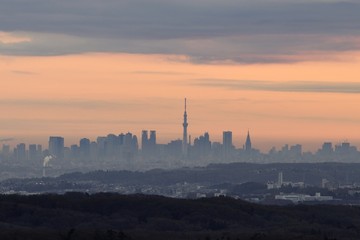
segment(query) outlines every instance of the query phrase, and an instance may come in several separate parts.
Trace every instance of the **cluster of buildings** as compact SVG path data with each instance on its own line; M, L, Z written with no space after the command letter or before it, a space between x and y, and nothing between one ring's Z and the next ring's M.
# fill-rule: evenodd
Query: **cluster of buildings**
M152 163L162 163L171 161L184 162L201 162L208 163L220 161L225 162L230 162L236 158L236 150L233 144L231 131L223 131L223 142L211 142L209 134L207 132L196 138L192 142L187 130L188 126L187 118L186 99L185 100L185 109L183 117L183 135L182 139L173 140L166 144L161 144L157 143L156 130L143 130L141 134L141 147L137 136L129 132L117 135L113 134L97 137L96 141L92 141L87 138L80 139L79 144L74 144L68 147L64 143L64 138L60 136L50 136L47 149L43 150L42 145L30 144L27 149L25 143L20 143L11 150L9 145L4 144L1 151L0 157L0 161L25 162L33 163L38 161L42 161L46 156L52 156L53 161L60 162L64 160L72 160L83 163L108 162L123 162L127 163L142 160ZM249 154L252 150L249 132L243 149Z
M85 138L80 139L79 144L74 144L70 146L65 146L65 141L63 137L59 136L49 136L48 148L43 149L42 145L31 144L27 146L25 143L18 144L12 149L6 143L2 147L0 157L0 161L32 163L40 162L47 156L53 156L53 161L62 162L71 161L85 163L108 162L125 162L138 161L142 160L150 163L154 163L161 160L186 162L190 160L194 162L230 162L235 159L238 149L235 148L232 141L232 132L226 130L223 134L223 142L211 142L209 134L207 132L200 136L194 139L192 144L189 140L185 146L183 140L176 139L166 144L159 144L156 140L156 130L143 130L141 133L141 146L137 137L131 133L122 133L118 135L112 134L98 137L95 141ZM246 146L242 151L249 153L252 151L250 138L249 134Z
M343 143L333 145L331 142L325 142L320 149L318 149L315 153L309 152L303 152L302 145L298 144L290 146L286 144L279 150L272 148L266 156L267 162L288 162L292 163L299 162L359 162L360 157L360 153L356 147L351 145L349 142L341 142Z
M250 133L248 132L242 148L236 149L233 144L233 136L231 131L223 131L223 142L211 142L209 133L206 132L192 141L191 137L188 134L188 128L186 99L182 125L183 129L183 134L182 139L173 140L166 144L161 144L157 143L156 130L143 130L141 134L141 147L137 136L129 132L117 135L113 134L99 137L94 142L86 138L82 138L79 143L68 147L64 145L64 138L59 136L50 136L48 144L48 148L43 150L42 145L30 144L27 149L26 144L22 143L18 144L14 149L10 149L9 145L4 144L0 154L0 161L15 162L30 162L28 163L41 162L47 156L52 156L53 161L60 163L64 160L70 160L76 163L89 164L104 163L121 163L125 168L130 164L135 163L148 164L148 167L172 167L180 166L203 165L216 162L224 163L240 161L247 162L288 162L321 161L343 161L352 162L358 160L359 153L355 147L346 142L333 147L332 143L328 142L324 143L322 147L316 154L308 153L303 153L302 146L298 144L293 146L285 145L279 150L271 149L268 154L264 154L252 147Z
M290 201L294 203L305 202L317 202L326 201L326 202L334 200L335 199L331 196L322 196L321 193L317 193L314 195L313 196L308 194L297 194L291 193L293 194L283 194L275 195L275 200L283 200Z

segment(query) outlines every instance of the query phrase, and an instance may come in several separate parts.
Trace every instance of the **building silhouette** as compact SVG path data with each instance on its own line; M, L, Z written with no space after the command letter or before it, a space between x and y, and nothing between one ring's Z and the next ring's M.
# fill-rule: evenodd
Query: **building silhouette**
M166 154L172 157L173 158L179 158L183 154L182 149L183 151L183 141L179 139L177 140L173 140L169 142L166 146Z
M26 147L25 143L19 143L21 144L17 144L16 149L15 147L14 152L16 160L21 161L25 161L27 158L26 151Z
M2 148L1 155L3 159L9 159L10 155L10 145L4 144L3 143Z
M40 154L36 144L30 144L29 146L28 155L28 159L31 161L35 161L40 158Z
M155 130L151 130L150 132L149 145L153 148L156 144L156 132Z
M250 136L249 131L248 131L246 139L245 146L244 148L246 152L251 152L252 148Z
M183 157L187 157L188 153L188 136L187 129L188 125L187 118L187 100L185 97L185 107L183 123L183 134L182 147L182 151Z
M224 160L228 160L232 157L233 149L232 136L232 132L230 131L224 131L223 134L223 156Z
M149 146L148 142L149 142L148 136L148 132L147 130L143 130L142 132L141 139L141 149L143 154L147 154L148 150L148 144Z
M143 158L154 158L157 153L156 130L151 130L150 133L150 138L148 135L148 131L143 129L141 139L142 147L141 149Z
M49 149L49 154L54 156L56 159L63 160L64 158L64 139L63 137L55 136L50 136L49 139L49 146L48 151Z
M88 159L90 156L90 140L87 138L83 138L80 140L79 153L81 158L84 159Z
M204 135L200 136L199 137L194 139L194 144L192 148L192 156L196 158L200 158L209 157L209 156L211 153L211 143L210 139L209 134L208 132L205 132Z

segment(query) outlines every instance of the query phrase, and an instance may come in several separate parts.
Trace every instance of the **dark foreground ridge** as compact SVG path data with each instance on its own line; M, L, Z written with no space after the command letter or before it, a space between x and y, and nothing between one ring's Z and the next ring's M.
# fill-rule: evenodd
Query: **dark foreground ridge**
M267 239L285 240L292 239L360 239L360 208L352 206L305 205L289 206L282 207L258 205L226 197L195 199L176 199L157 196L141 195L124 195L109 193L99 193L91 195L84 193L67 193L63 195L48 194L27 196L13 195L0 195L0 239L5 240L40 239L57 239L61 240L90 239L98 240L123 239L175 239L222 239L226 240Z

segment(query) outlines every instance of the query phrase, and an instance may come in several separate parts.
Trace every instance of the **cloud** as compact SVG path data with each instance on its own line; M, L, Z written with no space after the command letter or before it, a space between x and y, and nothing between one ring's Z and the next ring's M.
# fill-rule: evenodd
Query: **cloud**
M16 140L15 138L2 138L1 137L0 142L8 142Z
M194 75L194 73L177 72L173 71L135 71L130 73L139 74L143 74L147 75L151 74L156 75L177 75L175 76L182 75Z
M340 82L342 83L334 82L306 81L293 81L283 82L251 80L241 80L219 79L199 79L190 81L189 80L189 84L198 86L213 87L219 87L234 90L249 90L260 91L283 92L301 92L324 93L333 93L356 94L360 94L360 83L356 82Z
M141 104L135 101L131 102L125 102L94 100L64 100L42 99L0 99L0 105L10 106L17 107L29 107L34 108L43 107L60 108L83 109L111 109L115 107L126 107L133 108Z
M64 109L80 109L102 111L112 110L116 109L138 111L142 110L146 108L150 109L155 106L161 109L170 109L173 107L168 104L169 102L176 103L178 102L178 99L166 98L141 98L130 100L99 100L77 99L31 99L23 98L25 99L0 99L0 106L10 106L13 108L19 107L21 108L40 109L49 108L57 110L60 108Z
M17 44L27 42L31 42L31 38L24 36L22 36L16 33L2 32L0 30L0 44L7 45L13 44Z
M19 70L15 70L11 72L14 74L23 75L36 75L39 73L28 71Z
M117 52L155 54L175 54L189 56L189 60L196 62L238 62L245 63L292 62L312 60L315 56L301 57L294 57L308 52L349 51L359 50L360 20L360 3L356 1L324 1L256 0L252 1L238 0L225 0L221 1L209 0L165 0L126 0L122 1L110 0L101 1L91 0L57 1L37 0L4 0L0 9L0 30L7 32L25 32L32 41L15 47L0 46L0 54L19 55L57 55L90 52Z

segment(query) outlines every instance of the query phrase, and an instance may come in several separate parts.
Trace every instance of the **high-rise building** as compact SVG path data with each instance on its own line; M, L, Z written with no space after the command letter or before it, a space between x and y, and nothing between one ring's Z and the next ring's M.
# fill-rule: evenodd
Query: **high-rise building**
M64 159L64 138L62 137L54 136L50 136L49 141L49 154L53 155L55 157L60 160Z
M124 145L125 141L125 135L126 134L122 133L118 135L119 143L120 145Z
M342 155L343 154L349 154L351 149L350 143L348 142L343 142L343 143L335 145L335 153L338 154Z
M252 149L250 135L248 130L246 141L245 144L245 150L246 152L250 152Z
M224 131L223 134L223 154L224 160L229 160L231 158L233 150L232 137L232 132L230 131Z
M97 142L93 141L90 144L90 156L91 160L97 160L98 158L99 153L98 152L98 146Z
M179 139L177 140L173 140L166 145L166 150L167 154L173 157L177 158L181 157L182 153L183 141Z
M301 156L302 154L302 145L298 144L291 146L289 151L291 151L289 152L296 156Z
M21 143L19 144L18 144L14 152L16 156L16 159L19 161L23 161L27 159L26 152L26 147L25 143Z
M148 136L148 132L147 130L143 130L142 132L141 139L141 147L142 153L146 154L148 150L148 143L149 141Z
M2 148L2 152L1 152L3 156L4 156L8 157L10 154L10 146L6 144L3 144Z
M37 150L40 157L42 156L43 148L42 150L42 145L40 144L37 145Z
M322 146L322 150L321 148L323 154L329 154L333 153L333 147L331 142L324 142Z
M150 133L149 143L151 147L154 147L156 144L156 132L155 130L151 130Z
M136 154L138 151L138 140L136 135L133 135L131 145L131 151L134 153L132 154Z
M106 138L105 145L105 154L107 157L111 157L116 155L118 154L118 150L120 146L118 137L114 134L108 134Z
M157 155L157 147L156 136L156 132L155 130L151 130L150 132L150 136L148 144L149 146L149 153L151 157L153 157Z
M34 161L37 160L37 159L39 156L37 148L37 145L35 144L30 144L29 146L28 157L30 161Z
M182 153L184 157L187 157L188 153L188 138L187 129L188 125L187 118L187 100L185 97L185 109L183 119L183 134L182 149Z
M74 144L70 146L71 158L74 159L78 159L80 155L79 146L76 144Z
M83 158L89 158L90 156L90 140L86 138L82 138L80 141L79 149L80 155Z
M123 157L127 160L133 160L135 155L138 151L138 141L137 136L132 134L132 133L129 132L124 135L124 144L122 149L122 153Z
M105 149L106 137L103 137L99 136L98 138L97 136L96 144L97 142L97 147L98 155L102 157L105 156Z
M195 138L193 147L192 148L192 155L195 157L206 157L210 154L211 150L211 143L209 135L206 131L204 134L204 135L197 138Z
M148 132L147 130L143 130L142 133L141 141L142 145L142 154L143 158L151 158L155 156L157 152L156 133L156 131L155 130L151 130L150 133L150 137L148 136Z
M132 141L133 137L132 133L129 132L125 134L124 145L124 146L127 151L131 151L132 145Z
M224 149L232 149L232 132L230 131L224 131L223 134L223 143Z

